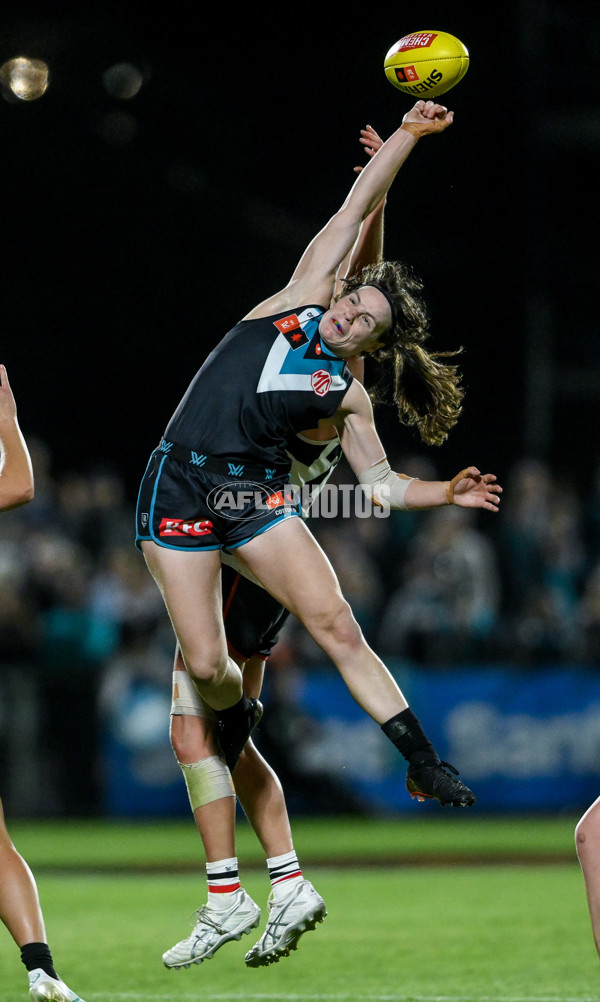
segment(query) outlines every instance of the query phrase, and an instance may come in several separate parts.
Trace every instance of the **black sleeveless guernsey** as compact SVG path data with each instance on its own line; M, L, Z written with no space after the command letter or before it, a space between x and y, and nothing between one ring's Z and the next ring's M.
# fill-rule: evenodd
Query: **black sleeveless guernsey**
M302 306L293 312L289 310L268 317L239 322L224 338L209 356L192 381L167 426L163 438L202 455L289 468L290 462L286 447L296 448L295 437L299 431L318 426L319 420L334 415L353 379L345 361L332 354L319 338L318 325L324 309L316 306Z

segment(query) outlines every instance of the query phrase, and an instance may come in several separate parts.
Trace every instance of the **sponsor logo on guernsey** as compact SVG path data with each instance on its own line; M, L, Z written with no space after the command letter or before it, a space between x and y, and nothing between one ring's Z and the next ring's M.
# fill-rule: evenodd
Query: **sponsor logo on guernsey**
M399 40L395 49L396 52L401 52L413 49L429 48L437 36L437 33L429 32L416 32L408 35Z
M300 326L300 322L297 314L293 313L293 314L275 321L274 320L274 325L280 332L285 334L299 328Z
M256 388L257 393L288 391L314 393L315 389L313 380L315 375L314 366L315 359L323 359L322 364L331 369L331 376L327 377L329 384L324 392L346 390L348 383L344 375L344 362L335 356L329 356L324 348L319 344L318 325L322 311L315 308L309 308L283 319L297 318L306 341L300 351L294 350L288 339L289 335L279 331L265 360ZM283 322L279 321L272 321L275 326Z
M196 521L174 518L162 518L159 527L159 535L162 537L181 536L198 537L211 533L213 529L213 523L208 520L202 520Z
M331 387L332 379L331 373L323 369L319 369L314 372L311 377L311 387L318 396L325 396Z
M274 325L286 339L294 351L308 342L308 338L302 329L300 321L296 314L292 314L287 317L274 321Z

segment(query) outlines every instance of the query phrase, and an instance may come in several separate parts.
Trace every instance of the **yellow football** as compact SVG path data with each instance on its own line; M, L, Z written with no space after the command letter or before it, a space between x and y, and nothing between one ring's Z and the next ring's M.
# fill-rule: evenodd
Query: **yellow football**
M465 75L469 66L469 54L467 48L458 38L446 32L418 31L403 36L389 50L384 61L384 72L391 84L402 92L415 98L434 98L446 92L456 85Z

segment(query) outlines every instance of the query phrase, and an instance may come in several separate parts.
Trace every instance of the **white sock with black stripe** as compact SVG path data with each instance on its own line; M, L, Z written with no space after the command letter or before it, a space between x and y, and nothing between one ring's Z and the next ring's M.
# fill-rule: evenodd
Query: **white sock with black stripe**
M238 862L237 857L206 863L206 870L208 886L208 904L213 909L224 911L232 905L234 892L240 888Z
M292 851L266 860L275 900L281 899L287 896L292 888L303 880L303 876L296 853Z

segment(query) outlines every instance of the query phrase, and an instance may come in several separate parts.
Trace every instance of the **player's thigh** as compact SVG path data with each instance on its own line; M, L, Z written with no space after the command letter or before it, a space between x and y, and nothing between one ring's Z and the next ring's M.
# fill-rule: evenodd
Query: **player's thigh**
M153 542L143 541L142 548L147 565L162 594L185 661L189 665L189 658L195 660L200 650L204 651L205 657L211 661L224 655L226 650L223 626L220 581L220 550L182 551L159 546Z
M236 554L277 600L302 620L327 618L343 612L346 606L342 595L337 577L327 557L300 518L292 518L281 522L237 549Z

